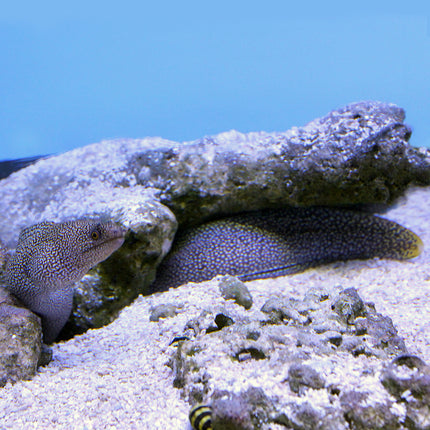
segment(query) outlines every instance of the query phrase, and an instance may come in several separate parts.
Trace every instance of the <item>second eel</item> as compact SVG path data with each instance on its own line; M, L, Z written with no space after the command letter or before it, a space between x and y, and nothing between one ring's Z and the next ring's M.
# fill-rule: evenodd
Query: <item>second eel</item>
M421 239L413 232L392 221L363 212L336 208L320 207L296 208L286 208L251 212L237 215L207 223L195 228L179 233L170 252L159 266L156 278L151 287L152 291L162 291L190 282L199 282L210 279L219 274L228 274L236 276L245 281L296 273L315 266L336 261L355 259L367 259L376 257L402 260L413 258L419 255L423 247Z

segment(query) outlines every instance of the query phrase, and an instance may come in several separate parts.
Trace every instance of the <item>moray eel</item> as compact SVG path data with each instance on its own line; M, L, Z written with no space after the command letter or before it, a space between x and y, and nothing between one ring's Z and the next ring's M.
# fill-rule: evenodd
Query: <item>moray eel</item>
M311 267L336 261L355 259L365 259L377 257L402 260L413 258L419 255L423 246L419 237L409 230L396 223L377 216L362 212L343 209L323 207L290 208L250 212L210 222L178 234L171 251L158 267L156 279L151 287L152 291L162 291L190 282L199 282L210 279L219 274L228 274L236 276L245 281L296 273Z
M69 317L72 309L73 299L73 284L79 280L94 266L105 259L122 245L126 230L111 222L101 222L89 220L79 220L60 223L44 222L25 229L21 232L15 253L8 262L6 269L6 288L19 299L32 311L41 317L44 342L49 343L54 341Z

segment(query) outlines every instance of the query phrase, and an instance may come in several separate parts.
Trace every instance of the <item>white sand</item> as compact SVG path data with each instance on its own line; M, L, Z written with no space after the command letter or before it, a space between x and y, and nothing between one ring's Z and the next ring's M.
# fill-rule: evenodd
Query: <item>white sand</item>
M131 306L123 311L118 319L109 326L89 332L72 340L54 346L54 360L31 381L20 382L0 389L0 429L169 429L188 429L187 417L189 405L180 399L179 391L172 386L172 372L165 364L172 348L168 346L173 337L181 334L186 322L204 309L223 304L214 283L207 283L204 288L190 285L159 295L139 299ZM425 250L422 256L409 262L371 260L336 264L288 277L249 282L248 286L254 298L254 309L259 309L270 294L288 291L301 297L310 286L339 285L345 288L353 286L366 301L373 301L378 311L391 317L411 352L417 354L430 363L430 275L429 271L430 253ZM430 244L430 188L411 192L406 201L383 216L401 223L418 233L426 244ZM155 323L149 321L150 306L166 302L183 303L183 310L178 316ZM232 377L224 370L227 378Z

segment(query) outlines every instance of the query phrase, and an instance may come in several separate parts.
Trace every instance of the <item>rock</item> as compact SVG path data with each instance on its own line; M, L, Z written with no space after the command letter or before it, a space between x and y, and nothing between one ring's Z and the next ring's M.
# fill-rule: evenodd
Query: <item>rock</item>
M321 348L322 350L334 346L340 349L348 351L356 355L364 354L388 357L404 352L406 348L402 339L398 336L391 319L376 312L373 305L364 303L354 288L349 288L342 291L330 302L326 293L319 295L314 295L314 291L309 291L302 302L294 298L276 296L266 301L261 310L269 316L266 323L275 324L291 324L312 328L312 330L303 330L296 336L299 343Z
M218 330L220 330L224 328L225 327L230 326L234 324L234 319L229 316L222 313L218 313L215 317L215 320L214 320Z
M424 429L430 428L430 367L418 357L405 354L397 357L390 363L386 365L381 377L381 382L388 392L406 407L406 417L405 422L409 428Z
M293 392L301 394L307 388L320 389L324 388L325 382L324 380L316 370L307 365L300 363L294 363L289 367L288 374L288 381L290 388Z
M400 423L399 416L395 413L396 409L393 402L388 398L383 401L369 403L369 393L355 390L343 393L340 397L340 403L345 415L345 419L349 423L350 427L359 430L375 429L376 430L393 430L402 428Z
M3 217L11 223L0 226L0 236L8 246L15 244L21 228L43 220L61 221L67 218L99 214L121 216L125 221L132 205L135 212L145 215L142 205L160 201L171 209L182 226L194 224L216 215L283 205L334 205L376 203L390 203L402 194L409 184L425 185L430 183L429 157L427 152L409 146L410 129L403 124L404 111L395 105L376 102L360 102L341 108L313 121L304 127L281 133L260 132L244 134L233 131L182 144L157 138L115 140L89 145L55 157L43 159L0 182L0 197L4 207ZM114 204L116 199L121 199L123 204Z
M301 315L299 311L294 307L295 300L284 297L273 297L266 301L262 307L261 311L269 315L270 323L273 324L279 324L289 320L302 324L306 323L307 319L305 316Z
M247 310L224 298L214 306L213 312L207 310L198 317L200 330L183 341L175 348L168 363L174 373L174 386L180 390L181 396L191 404L203 403L212 409L212 428L269 429L271 425L277 424L294 429L345 429L354 428L397 429L409 419L418 422L416 416L424 417L428 388L425 373L403 386L392 374L400 372L387 365L387 360L407 352L389 318L379 314L372 305L363 301L355 290L336 287L329 291L309 290L302 299L277 296L267 300L261 311L252 308ZM220 313L219 308L224 309L222 314L231 316L231 323L219 326L215 331L213 321ZM258 390L258 396L266 406L260 409L246 397L249 390ZM270 313L281 315L287 303L290 312L298 313L302 318L273 318ZM411 411L407 413L404 405L406 385L412 394ZM282 385L276 389L276 396L265 388ZM414 362L413 366L423 368L421 363ZM213 280L214 290L219 281ZM197 323L194 319L186 328ZM259 417L253 422L250 417Z
M353 288L349 288L342 292L335 301L332 305L332 309L337 313L342 321L348 324L352 324L353 321L358 317L364 315L364 304L358 295L357 290Z
M47 364L47 358L46 354L42 355L42 347L41 343L42 335L41 323L40 318L24 307L2 287L0 287L0 387L2 387L8 382L15 382L22 379L31 379L36 372L39 365Z
M162 304L157 306L151 310L150 321L154 321L153 322L157 321L161 318L167 318L175 316L179 312L180 308L180 306L173 304L165 303L167 304Z
M219 285L220 291L222 296L226 299L232 299L238 304L242 306L246 309L250 309L252 306L252 296L244 283L240 281L236 278L228 275L221 278Z
M225 391L215 391L213 395L212 405L212 425L214 430L247 430L262 429L265 422L267 422L273 408L271 400L267 397L262 389L256 387L252 387L247 390L238 394Z
M66 338L94 327L99 327L112 321L120 310L135 299L137 295L147 293L158 265L171 246L177 227L183 228L200 223L212 217L245 211L287 205L355 205L390 204L403 193L409 185L430 185L429 152L409 146L410 128L404 124L404 111L395 105L376 102L360 102L335 110L303 127L277 133L258 132L243 134L233 131L182 144L158 138L126 139L100 142L53 157L42 159L0 181L3 222L0 226L0 239L10 248L15 247L20 229L44 220L57 221L87 217L110 218L131 230L123 247L110 258L93 270L76 285L75 303L72 316L61 335Z
M304 402L300 404L292 404L290 405L288 416L285 412L280 414L274 419L274 422L295 430L301 430L328 429L345 430L350 427L345 426L346 422L335 414L337 413L327 414L326 416L314 408L312 406L309 402Z

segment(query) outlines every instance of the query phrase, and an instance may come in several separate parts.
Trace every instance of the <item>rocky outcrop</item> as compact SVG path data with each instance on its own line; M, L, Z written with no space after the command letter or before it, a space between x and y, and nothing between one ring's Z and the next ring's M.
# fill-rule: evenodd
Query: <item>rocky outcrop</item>
M215 215L283 205L335 205L377 203L388 204L401 195L409 184L425 185L430 183L429 158L428 152L407 145L412 131L403 122L405 115L403 110L395 105L376 102L361 102L333 111L301 128L295 128L283 133L256 132L245 134L232 131L190 142L180 143L154 138L106 141L86 146L61 155L42 160L0 182L0 197L4 207L3 217L10 223L0 225L0 236L9 246L15 242L21 228L46 219L61 221L67 218L98 214L111 215L130 223L130 212L137 210L136 206L158 201L172 209L181 226L197 223ZM117 199L130 201L127 207L114 203Z
M203 309L198 317L190 320L185 326L183 337L179 336L169 362L174 374L173 384L190 404L206 404L211 411L213 428L256 429L268 429L274 424L294 429L350 429L427 428L429 409L428 397L430 388L429 367L417 357L409 355L390 318L377 312L373 304L364 302L353 288L335 287L331 289L309 289L302 300L286 295L270 297L258 312L246 310L243 306L234 306L231 299L216 305L213 310ZM219 279L220 295L224 294L225 280Z
M140 293L146 293L155 275L155 269L170 247L177 228L196 224L212 217L247 210L288 205L348 205L391 204L410 185L430 185L429 152L411 147L408 143L411 133L410 128L404 124L404 111L395 105L376 102L360 102L334 111L302 127L279 133L258 132L245 134L232 131L190 142L180 143L154 138L136 140L126 139L96 143L61 155L40 160L0 181L0 199L2 203L2 221L0 225L0 237L7 246L14 248L20 229L44 220L57 221L87 217L110 218L129 228L129 234L122 249L84 277L76 286L75 305L65 336L110 322L121 308L128 304Z

